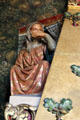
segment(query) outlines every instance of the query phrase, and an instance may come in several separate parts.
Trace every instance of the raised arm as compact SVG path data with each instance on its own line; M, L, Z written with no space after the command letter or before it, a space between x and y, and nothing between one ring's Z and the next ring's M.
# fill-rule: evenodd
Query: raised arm
M49 34L45 33L45 37L47 41L49 51L50 50L51 51L55 50L56 46L56 42L55 41Z

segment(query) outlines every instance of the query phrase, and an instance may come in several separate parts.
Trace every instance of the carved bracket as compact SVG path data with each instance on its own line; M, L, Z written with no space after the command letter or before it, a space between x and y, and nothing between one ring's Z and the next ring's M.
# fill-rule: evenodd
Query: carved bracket
M21 104L16 106L10 105L12 104L7 104L5 109L4 114L5 120L34 120L36 111L37 109L38 108L34 107L24 104Z

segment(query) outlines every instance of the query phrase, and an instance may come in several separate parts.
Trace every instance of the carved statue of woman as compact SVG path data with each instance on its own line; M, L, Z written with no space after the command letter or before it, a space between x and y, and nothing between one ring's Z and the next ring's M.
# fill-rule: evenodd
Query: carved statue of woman
M43 26L39 23L34 23L32 24L31 24L27 31L27 38L25 46L26 46L25 48L20 51L17 59L15 64L11 69L10 73L11 89L11 95L22 94L37 94L41 93L44 87L48 73L49 69L49 63L45 60L44 59L44 55L46 51L46 44L48 48L48 49L52 51L55 49L56 45L56 44L52 37L48 34L44 32Z

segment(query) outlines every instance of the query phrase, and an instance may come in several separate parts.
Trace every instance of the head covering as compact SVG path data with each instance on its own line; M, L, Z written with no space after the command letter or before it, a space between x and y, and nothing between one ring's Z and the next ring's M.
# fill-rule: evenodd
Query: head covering
M42 27L44 31L44 25L41 24L42 23L36 22L32 22L34 23L30 23L29 27L27 29L26 36L30 42L31 40L31 35L30 31L31 27L35 24L40 24L42 26Z

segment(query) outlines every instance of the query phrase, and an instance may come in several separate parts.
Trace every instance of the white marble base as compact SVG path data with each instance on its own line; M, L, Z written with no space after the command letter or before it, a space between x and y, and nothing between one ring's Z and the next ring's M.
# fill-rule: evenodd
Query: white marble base
M38 107L40 101L41 95L16 95L14 96L10 96L9 103L13 105L14 106L21 104L27 104L33 106Z

